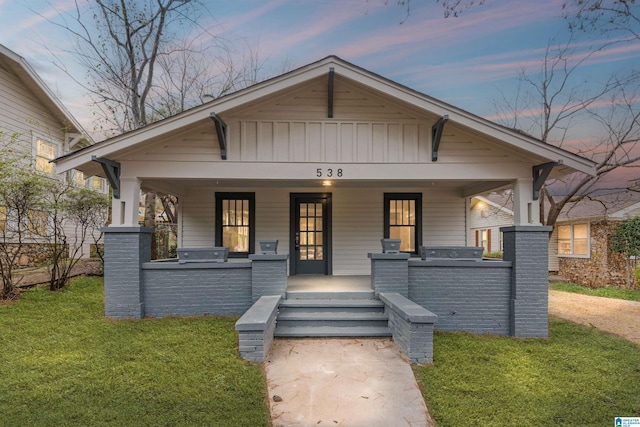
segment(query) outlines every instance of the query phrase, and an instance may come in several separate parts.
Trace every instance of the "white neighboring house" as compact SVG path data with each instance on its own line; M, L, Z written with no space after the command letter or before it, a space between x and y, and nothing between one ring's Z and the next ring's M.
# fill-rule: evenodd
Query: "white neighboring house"
M15 138L12 148L20 151L29 156L35 170L59 179L67 178L77 185L91 188L104 193L108 192L107 181L100 177L91 177L87 180L81 171L73 170L68 171L63 175L58 175L54 164L50 160L93 143L80 125L38 75L25 59L4 46L0 44L0 130L3 136L1 141L6 143ZM4 207L0 206L0 233L6 228L6 212ZM30 257L37 257L37 250L32 250L21 262L27 264L33 261ZM82 251L82 256L89 256L89 241ZM45 215L41 212L33 212L34 216ZM73 232L70 225L67 235Z
M472 197L470 204L470 231L467 244L471 246L484 247L484 253L503 252L503 240L500 228L510 226L514 224L512 205L513 205L512 198L507 194L495 194L492 201L491 199L481 196Z
M578 198L573 202L567 203L559 216L549 241L549 271L558 273L563 279L589 286L605 286L625 285L626 275L624 259L609 250L609 238L620 221L640 215L640 192L623 191L612 193L595 195ZM513 205L512 194L508 191L473 197L470 203L470 234L468 243L487 247L488 239L491 251L503 250L496 243L496 229L499 237L499 228L513 224L513 214L510 209Z

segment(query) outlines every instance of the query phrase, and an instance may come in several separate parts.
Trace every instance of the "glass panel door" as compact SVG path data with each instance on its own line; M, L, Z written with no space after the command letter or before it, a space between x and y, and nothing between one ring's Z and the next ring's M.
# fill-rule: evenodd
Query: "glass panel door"
M328 214L330 205L327 195L299 194L301 195L292 194L292 257L291 274L328 274L329 257L328 246L329 239Z

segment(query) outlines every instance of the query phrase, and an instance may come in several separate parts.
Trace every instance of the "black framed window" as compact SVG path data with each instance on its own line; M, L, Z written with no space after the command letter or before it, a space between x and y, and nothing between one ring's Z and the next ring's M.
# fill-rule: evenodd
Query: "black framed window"
M255 252L255 193L223 193L217 192L215 196L216 198L216 235L215 233L216 246L229 247L229 257L245 257Z
M400 251L414 254L418 253L419 247L422 243L422 193L384 193L384 238L401 239Z

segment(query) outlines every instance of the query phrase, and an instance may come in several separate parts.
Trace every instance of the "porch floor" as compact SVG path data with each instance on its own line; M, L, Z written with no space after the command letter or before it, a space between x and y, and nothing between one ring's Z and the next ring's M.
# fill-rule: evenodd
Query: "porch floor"
M371 276L341 276L319 275L298 275L287 277L286 292L342 292L365 291L371 291Z

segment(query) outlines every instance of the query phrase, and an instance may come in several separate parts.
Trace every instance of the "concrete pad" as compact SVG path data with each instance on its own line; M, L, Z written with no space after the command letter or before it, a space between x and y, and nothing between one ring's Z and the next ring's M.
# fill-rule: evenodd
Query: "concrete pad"
M353 426L357 427L402 426L422 427L435 425L431 419L409 363L402 355L397 345L390 338L328 339L275 339L265 365L273 427L306 426Z

